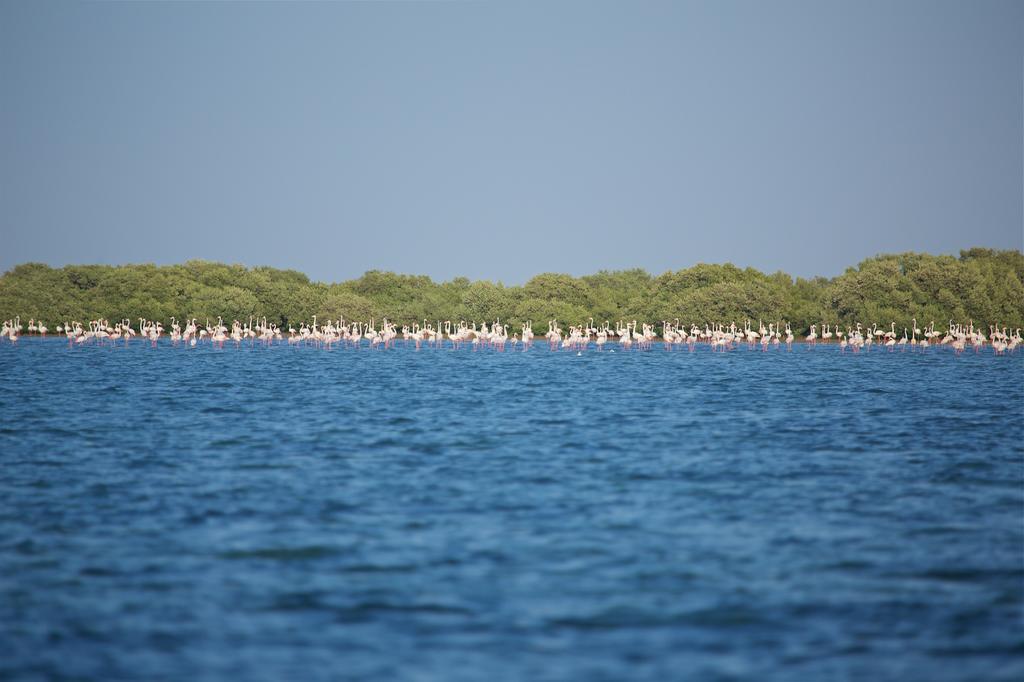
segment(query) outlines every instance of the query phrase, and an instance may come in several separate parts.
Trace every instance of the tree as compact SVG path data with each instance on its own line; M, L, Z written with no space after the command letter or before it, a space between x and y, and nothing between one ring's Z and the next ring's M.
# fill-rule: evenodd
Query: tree
M643 270L603 271L580 278L558 273L543 273L519 287L458 278L437 284L427 277L371 270L355 280L333 284L313 283L302 272L194 260L178 265L75 265L57 269L38 263L22 263L0 276L0 319L43 319L53 329L57 323L105 318L111 320L147 318L168 323L171 317L244 321L252 315L283 326L309 321L314 316L360 321L387 316L397 325L462 319L478 323L498 318L515 326L531 319L541 330L551 318L563 325L634 319L647 322L679 319L682 324L789 322L796 333L805 333L811 324L871 324L908 326L914 317L922 324L974 320L976 324L1024 328L1024 253L976 248L962 251L958 257L914 253L884 254L865 260L835 278L793 279L783 272L767 274L730 265L702 264L653 277Z

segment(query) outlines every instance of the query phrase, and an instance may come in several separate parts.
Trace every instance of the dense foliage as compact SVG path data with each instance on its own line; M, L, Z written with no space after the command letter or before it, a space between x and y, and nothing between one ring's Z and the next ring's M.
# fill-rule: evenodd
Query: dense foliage
M515 325L531 319L542 330L553 317L566 324L638 319L649 322L678 319L687 324L755 320L790 322L795 332L803 332L813 323L908 324L914 316L921 325L934 320L941 326L950 319L1024 328L1024 254L1015 250L970 249L956 257L909 253L873 257L835 278L794 279L785 273L766 274L750 268L703 264L653 277L643 270L605 271L582 277L545 272L516 287L464 278L438 283L427 277L372 271L355 280L332 284L313 282L297 271L193 261L181 265L69 266L58 269L34 263L20 265L0 277L0 319L35 317L54 327L68 320L143 318L167 322L171 317L246 321L252 315L285 326L318 317L362 321L386 317L401 325L426 320L506 321Z

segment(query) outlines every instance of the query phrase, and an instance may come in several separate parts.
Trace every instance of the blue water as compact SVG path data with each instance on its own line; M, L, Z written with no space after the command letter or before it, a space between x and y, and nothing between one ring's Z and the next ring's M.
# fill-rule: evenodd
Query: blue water
M673 352L495 352L241 347L67 346L65 341L25 339L0 345L0 679L475 680L1018 680L1024 678L1024 354L925 352L840 354L838 348Z

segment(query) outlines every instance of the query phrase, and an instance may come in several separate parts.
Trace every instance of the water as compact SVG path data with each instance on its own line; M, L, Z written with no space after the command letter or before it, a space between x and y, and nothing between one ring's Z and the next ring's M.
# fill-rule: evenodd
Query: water
M837 348L676 352L504 352L209 347L68 347L64 341L25 340L0 346L0 679L103 679L656 680L685 677L709 680L1014 680L1024 678L1024 456L1024 355L885 352L840 355Z

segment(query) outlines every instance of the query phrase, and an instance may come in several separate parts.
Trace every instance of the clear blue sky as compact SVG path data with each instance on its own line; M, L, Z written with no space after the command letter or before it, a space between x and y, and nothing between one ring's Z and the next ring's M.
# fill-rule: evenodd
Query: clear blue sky
M907 250L952 253L969 246L1022 248L1024 2L851 2L223 3L107 3L3 2L0 6L0 271L27 260L51 263L180 262L193 257L300 269L316 279L340 281L376 268L448 278L459 275L518 283L541 271L585 273L638 266L657 273L702 262L725 262L800 275L830 275L875 253Z

